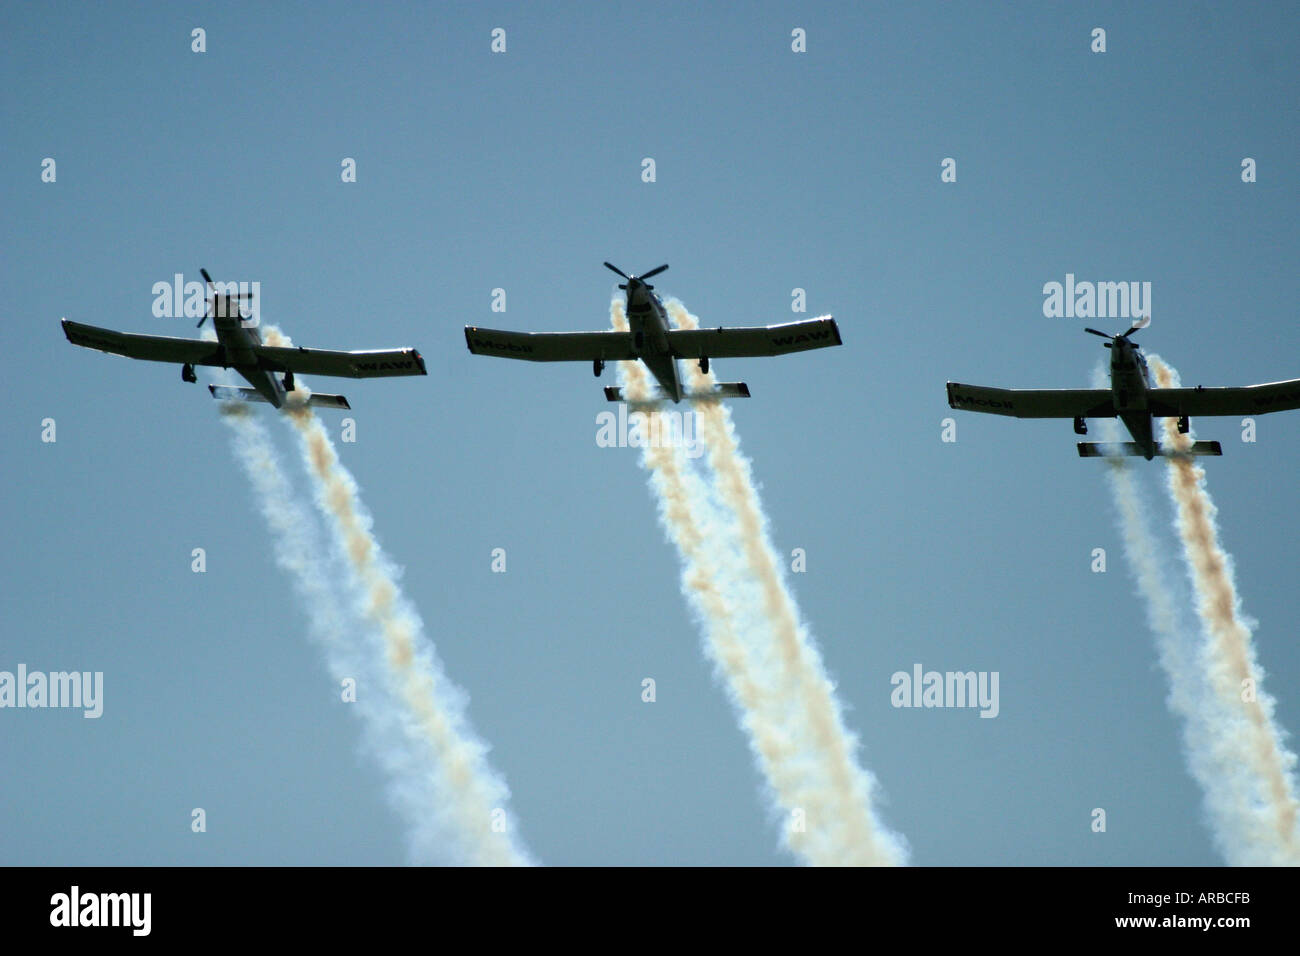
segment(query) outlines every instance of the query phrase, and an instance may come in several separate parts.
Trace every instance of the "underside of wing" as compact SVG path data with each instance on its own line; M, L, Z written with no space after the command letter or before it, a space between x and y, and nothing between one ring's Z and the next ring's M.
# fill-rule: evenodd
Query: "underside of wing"
M425 363L417 349L402 349L358 351L338 351L302 348L290 348L259 346L257 352L261 367L269 371L285 372L290 371L296 374L358 378L415 375L427 375Z
M624 361L636 358L630 333L616 330L558 333L530 333L465 327L466 342L471 353L534 361Z
M949 403L952 408L1024 418L1093 418L1116 417L1111 391L1107 389L1002 389L948 382L947 387Z
M765 327L746 327L703 329L675 329L667 332L670 347L677 358L724 358L772 356L843 344L837 326L832 316L824 317Z
M1300 379L1242 387L1207 387L1152 389L1147 396L1152 414L1160 417L1256 415L1274 411L1290 410L1300 408Z
M224 352L217 342L119 332L65 320L61 323L67 339L75 345L137 359L182 364L220 366L225 365Z

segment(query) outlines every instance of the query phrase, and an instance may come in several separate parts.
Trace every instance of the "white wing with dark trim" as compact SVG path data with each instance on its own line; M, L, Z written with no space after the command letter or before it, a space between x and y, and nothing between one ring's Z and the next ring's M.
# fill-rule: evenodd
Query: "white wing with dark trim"
M534 361L624 361L636 359L631 333L617 330L559 333L530 333L466 327L464 332L470 353Z
M67 339L75 345L137 359L182 364L220 366L225 364L223 348L216 342L119 332L65 320L61 323Z
M260 365L265 370L282 372L291 371L297 374L360 378L427 374L424 360L416 349L337 351L294 347L290 348L259 346L256 350Z
M952 408L1024 418L1093 418L1116 417L1112 394L1109 389L1007 389L975 386L949 382L947 386L949 404Z
M676 358L728 358L770 356L841 345L842 341L836 323L831 316L765 327L723 327L712 329L675 329L667 332L670 348Z
M1148 401L1152 414L1161 417L1254 415L1300 408L1300 379L1240 387L1208 387L1153 389L1148 392Z

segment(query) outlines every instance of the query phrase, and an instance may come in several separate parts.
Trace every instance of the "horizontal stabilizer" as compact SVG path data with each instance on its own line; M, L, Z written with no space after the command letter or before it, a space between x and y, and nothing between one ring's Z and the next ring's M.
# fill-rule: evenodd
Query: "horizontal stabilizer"
M715 383L710 390L686 393L682 398L686 401L727 397L736 398L749 398L750 394L747 384L742 382L735 383ZM640 402L654 402L671 400L672 396L660 386L653 386ZM624 397L624 388L617 386L606 386L604 390L608 401L614 402L633 401Z
M1135 442L1119 442L1107 443L1079 442L1077 446L1080 457L1106 457L1129 456L1145 457L1140 447ZM1170 448L1157 443L1156 452L1157 456L1170 457L1222 456L1221 444L1217 441L1198 441L1185 451Z
M249 401L269 403L267 399L254 389L249 387L208 385L209 389L214 399L226 401Z
M314 407L323 407L343 409L350 409L350 405L344 396L335 394L317 393L313 393L310 398L307 404ZM291 397L287 402L290 404L294 403Z
M209 391L215 399L226 401L249 401L269 403L268 399L251 387L209 385ZM345 396L321 393L313 393L305 404L316 407L351 409ZM295 404L292 395L285 402L290 405Z

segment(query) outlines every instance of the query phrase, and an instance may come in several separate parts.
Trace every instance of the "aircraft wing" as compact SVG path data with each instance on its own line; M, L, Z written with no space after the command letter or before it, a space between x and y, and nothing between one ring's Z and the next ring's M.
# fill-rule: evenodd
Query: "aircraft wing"
M765 327L743 327L704 329L674 329L667 332L670 347L677 358L727 358L777 355L843 344L837 326L832 316L824 317Z
M949 382L947 386L949 404L952 408L1024 418L1093 418L1116 417L1111 389L1006 389L975 386Z
M1152 414L1159 417L1256 415L1270 412L1300 408L1300 379L1240 387L1204 387L1153 389L1147 393Z
M76 345L137 359L182 364L220 366L225 364L224 351L217 342L119 332L69 321L64 318L62 326L68 340Z
M362 378L427 374L424 360L416 349L353 351L336 351L294 347L290 348L266 346L259 346L256 350L262 368L272 371L288 371L308 375Z
M590 332L554 333L529 333L466 327L465 332L467 344L471 353L535 361L623 361L636 359L630 332L607 330Z

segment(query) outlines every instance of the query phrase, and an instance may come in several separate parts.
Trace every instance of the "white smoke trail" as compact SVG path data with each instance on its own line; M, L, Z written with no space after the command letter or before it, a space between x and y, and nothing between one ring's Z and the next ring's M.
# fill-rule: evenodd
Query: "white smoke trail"
M651 483L660 504L660 518L683 560L682 587L705 632L707 653L725 684L767 784L772 802L788 812L803 806L800 780L788 771L796 751L786 732L781 700L762 680L762 675L733 625L733 608L719 575L726 558L718 552L728 547L729 529L720 520L707 491L679 444L644 444L641 464L651 472ZM645 369L637 362L620 362L619 377L631 402L643 401L651 388ZM788 848L811 863L806 827L790 826L788 820L782 836ZM621 300L613 300L611 307L614 328L628 329ZM667 434L657 411L648 411L647 430L661 436Z
M1296 831L1298 809L1294 771L1297 757L1284 746L1285 734L1274 722L1275 700L1262 689L1263 672L1255 657L1251 623L1242 614L1229 555L1221 547L1215 522L1216 508L1205 486L1205 472L1188 456L1169 458L1169 489L1177 510L1177 528L1197 601L1196 610L1205 632L1201 663L1222 716L1213 726L1220 739L1221 757L1234 754L1234 786L1246 791L1247 798L1238 809L1237 828L1250 835L1233 853L1234 860L1259 865L1300 865L1300 840ZM1186 451L1195 440L1191 433L1179 434L1176 419L1163 420L1164 445ZM1158 387L1178 387L1176 371L1154 355L1151 359Z
M774 802L789 822L783 829L784 844L807 862L818 865L892 865L906 861L904 840L882 827L871 808L874 780L854 762L855 739L844 728L829 680L825 676L818 653L801 626L761 521L752 520L751 509L762 509L750 483L748 496L737 495L735 484L723 480L749 468L737 451L726 412L717 402L700 402L694 407L699 421L714 413L727 430L707 440L716 478L711 494L680 448L645 446L643 457L661 506L661 518L683 558L683 585L705 628L709 655L724 678ZM630 400L646 394L649 379L639 363L619 363ZM627 328L620 300L611 304L615 328ZM673 301L681 315L673 315L679 326L695 322ZM738 565L733 556L739 550L750 560Z
M377 757L396 784L390 792L394 803L414 831L426 825L427 808L437 796L421 784L428 778L410 757L398 711L384 692L382 676L370 663L374 655L367 652L360 623L340 599L337 586L341 570L330 559L315 518L291 486L280 463L269 434L250 406L241 402L221 402L222 420L231 428L232 448L254 491L255 498L270 531L277 564L289 574L299 601L308 613L310 635L324 648L329 672L337 683L352 679L361 690L352 706L362 719L365 736L363 749ZM440 858L412 857L415 863L438 863Z
M1202 791L1207 821L1215 846L1230 865L1245 865L1258 860L1249 848L1260 845L1259 818L1253 809L1250 784L1237 769L1239 762L1234 734L1222 731L1243 720L1240 714L1226 711L1211 690L1201 663L1193 625L1186 619L1187 595L1172 572L1165 550L1152 531L1146 503L1137 484L1131 462L1119 456L1107 459L1107 477L1116 506L1127 558L1135 573L1137 590L1146 603L1148 620L1156 641L1159 662L1169 682L1168 708L1181 720L1183 749L1190 773ZM1119 426L1113 419L1098 422L1104 442L1119 441ZM1094 387L1108 387L1099 368L1094 375Z
M352 615L366 624L363 643L347 640L340 623L346 616L329 582L329 568L304 529L311 527L275 460L265 431L238 408L228 419L236 429L236 451L249 474L277 541L278 559L295 577L296 586L308 607L317 636L330 648L330 668L337 675L356 677L368 743L388 772L393 800L411 825L411 859L416 862L510 865L532 862L514 836L506 811L508 788L486 763L487 746L475 736L466 718L467 696L447 678L416 613L397 588L397 574L370 531L371 520L361 504L354 480L339 461L327 434L309 408L296 403L285 411L300 436L310 473L317 483L317 504L334 531L356 604ZM268 329L267 344L287 347L291 343L273 327ZM299 383L297 403L310 393Z
M269 434L248 405L238 402L221 402L222 421L231 428L233 449L253 488L257 502L271 533L276 561L290 575L297 594L310 615L312 636L330 651L330 672L340 678L357 675L359 664L355 643L349 638L354 626L330 582L333 577L314 517L302 504L290 485L277 457Z
M816 824L824 829L838 862L875 865L897 865L907 858L903 839L883 826L874 809L878 786L873 776L856 762L857 739L845 727L841 710L815 642L800 619L796 604L784 578L783 567L768 534L768 523L746 458L740 453L729 408L722 401L697 402L697 410L718 496L728 505L738 524L738 534L750 573L760 587L762 614L755 603L746 605L753 613L753 634L764 633L780 660L785 684L807 722L809 751L823 776ZM699 321L676 300L668 300L667 309L677 327L699 328ZM701 373L695 363L688 363L692 387L697 391L713 384L712 374Z

